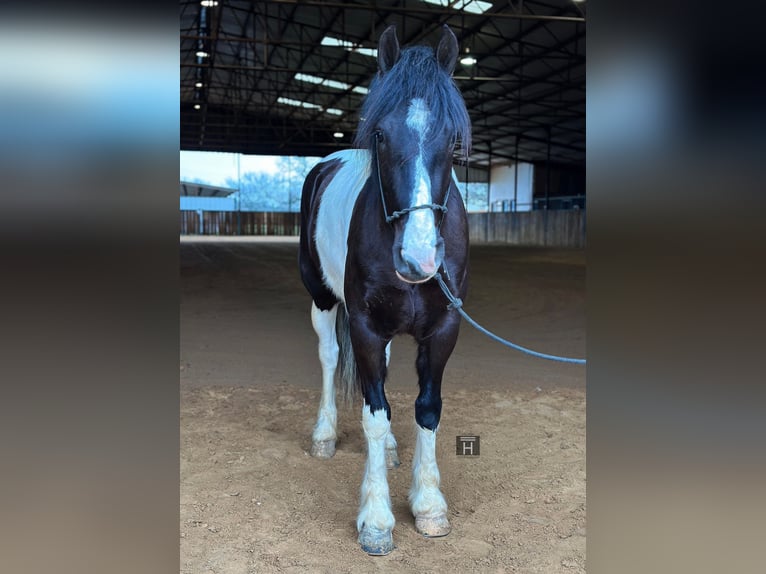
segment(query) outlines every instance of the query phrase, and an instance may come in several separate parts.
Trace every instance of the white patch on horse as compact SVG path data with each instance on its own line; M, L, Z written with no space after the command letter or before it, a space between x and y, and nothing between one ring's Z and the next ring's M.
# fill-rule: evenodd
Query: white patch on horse
M356 200L371 172L370 161L371 156L369 150L359 149L350 149L336 152L324 158L323 162L338 160L344 162L324 191L318 210L315 231L315 240L325 284L340 300L345 302L344 291L344 280L346 259L348 250L347 241L351 218Z
M436 460L435 444L436 440L436 432L423 428L416 424L417 430L417 439L413 461L413 480L409 495L410 507L414 517L434 517L442 515L446 515L447 507L446 501L439 489L440 481L440 475Z
M361 498L360 509L357 520L357 530L361 531L363 525L385 531L391 531L395 524L395 519L391 510L391 503L388 484L385 451L387 437L390 436L390 422L384 409L379 410L373 413L368 405L363 405L362 423L367 443L367 462L361 488Z
M436 273L435 265L436 245L437 238L434 213L432 209L419 209L409 213L409 217L404 231L402 247L403 251L420 264L421 269L426 273ZM415 161L415 166L410 207L432 204L432 200L430 176L427 171L423 157L423 143L429 126L430 112L424 100L417 98L411 101L408 110L406 125L418 134L418 155Z
M322 369L322 393L317 420L313 433L312 439L315 443L336 440L337 411L335 402L334 377L338 361L339 348L335 331L335 327L338 304L328 311L322 311L313 303L311 313L312 324L318 337L318 352Z
M410 101L408 109L408 114L406 120L406 125L410 128L421 134L421 143L428 125L430 112L424 100L420 98L416 98Z

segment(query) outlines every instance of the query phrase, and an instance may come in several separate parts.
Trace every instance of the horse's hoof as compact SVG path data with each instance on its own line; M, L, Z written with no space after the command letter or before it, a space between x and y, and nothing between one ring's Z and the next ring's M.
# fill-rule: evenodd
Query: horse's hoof
M358 536L358 542L363 550L370 555L375 556L388 555L394 548L393 539L391 530L382 530L364 525Z
M326 440L324 441L313 441L311 449L311 456L322 459L328 459L332 457L335 453L335 440Z
M396 468L400 466L400 462L398 456L396 448L386 448L385 453L386 465L388 469Z
M440 537L448 535L451 531L451 527L447 518L446 514L441 514L436 516L420 517L416 517L416 529L418 533L427 537Z

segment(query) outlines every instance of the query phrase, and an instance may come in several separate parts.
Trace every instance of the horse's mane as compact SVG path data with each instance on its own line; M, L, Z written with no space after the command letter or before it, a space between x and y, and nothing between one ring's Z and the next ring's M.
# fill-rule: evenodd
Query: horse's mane
M471 125L464 101L452 78L437 62L433 49L427 46L414 46L403 49L396 64L385 74L378 73L373 79L361 109L360 121L353 144L357 148L368 148L373 134L380 120L399 106L406 106L412 98L421 98L426 102L435 126L445 126L454 133L461 143L462 153L467 157L471 144Z

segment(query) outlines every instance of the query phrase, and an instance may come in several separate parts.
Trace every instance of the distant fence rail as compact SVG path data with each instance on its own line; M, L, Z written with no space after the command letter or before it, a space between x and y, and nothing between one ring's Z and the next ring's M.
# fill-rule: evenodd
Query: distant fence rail
M469 235L471 243L500 243L516 245L583 248L586 244L586 210L537 210L526 212L489 212L468 214ZM297 236L300 232L300 214L287 212L201 212L191 211L181 211L180 230L181 235L256 235Z
M547 198L536 198L530 203L516 203L516 209L514 209L514 200L503 200L493 202L489 207L489 211L496 212L517 211L540 210L544 209L551 210L586 209L586 196L582 195L574 196L558 196Z
M468 214L469 236L471 243L500 243L516 245L582 248L586 246L586 210L537 210L525 212L493 212Z

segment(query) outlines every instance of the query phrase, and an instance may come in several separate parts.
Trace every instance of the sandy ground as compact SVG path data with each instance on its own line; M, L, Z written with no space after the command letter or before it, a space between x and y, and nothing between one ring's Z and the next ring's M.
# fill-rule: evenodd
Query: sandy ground
M451 535L431 540L417 534L407 504L414 441L415 347L408 337L394 340L387 389L402 466L389 472L397 548L387 557L369 557L357 547L355 522L364 457L359 404L339 410L339 442L335 458L322 462L307 455L319 397L319 364L309 314L310 303L297 272L297 243L293 239L185 238L181 240L181 572L190 573L309 572L585 572L585 368L531 358L493 342L465 324L445 374L443 390L444 405L437 450L443 491L450 506ZM583 357L585 352L585 251L476 246L471 251L472 281L465 308L478 321L500 335L540 351ZM480 435L482 453L477 457L456 456L456 435Z

